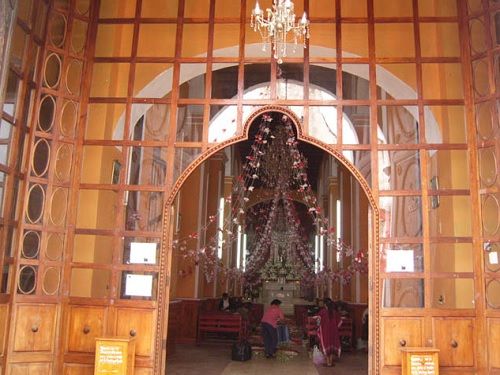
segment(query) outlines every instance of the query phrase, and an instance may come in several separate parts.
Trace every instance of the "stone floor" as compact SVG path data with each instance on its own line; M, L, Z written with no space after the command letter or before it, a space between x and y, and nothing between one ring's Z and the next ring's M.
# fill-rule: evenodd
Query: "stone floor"
M303 348L293 348L299 353L295 356L287 356L288 351L278 352L277 359L266 359L259 351L255 351L251 360L244 362L231 361L230 355L231 351L231 344L205 343L200 346L192 345L177 345L176 352L168 357L166 374L171 375L249 375L253 374L266 375L284 374L289 375L326 375L330 374L341 375L363 375L368 374L367 365L367 354L362 351L342 354L341 358L336 361L335 367L314 366L308 352Z

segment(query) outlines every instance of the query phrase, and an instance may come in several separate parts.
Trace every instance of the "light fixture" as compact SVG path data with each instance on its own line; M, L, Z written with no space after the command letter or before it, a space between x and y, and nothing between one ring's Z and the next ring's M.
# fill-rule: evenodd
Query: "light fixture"
M292 41L294 50L299 42L303 44L303 48L306 48L306 39L310 38L309 23L305 12L300 20L296 23L296 17L294 11L294 3L290 0L273 0L272 10L267 8L265 13L259 6L258 0L251 14L251 26L255 32L259 31L262 38L264 52L267 42L272 45L273 56L280 65L283 61L283 58L287 56L287 43Z

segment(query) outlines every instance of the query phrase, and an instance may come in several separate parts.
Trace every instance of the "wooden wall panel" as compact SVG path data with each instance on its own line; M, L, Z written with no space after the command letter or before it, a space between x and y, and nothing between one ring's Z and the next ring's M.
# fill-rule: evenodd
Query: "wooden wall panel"
M27 351L44 351L52 352L54 345L54 339L56 327L57 309L57 305L21 305L17 307L14 331L14 345L13 350L18 352Z
M76 365L70 364L72 365L65 365L64 368L64 375L93 375L94 373L94 365Z
M0 355L4 354L5 345L6 333L6 325L8 317L9 309L9 305L1 305L0 308Z
M423 345L422 334L422 330L423 322L421 318L384 318L382 324L382 332L384 339L381 344L382 344L383 362L384 366L401 366L401 347L419 347Z
M137 366L134 370L134 375L153 375L153 370L148 368L137 368Z
M440 351L439 356L440 366L463 367L474 366L475 349L473 330L474 325L472 319L454 318L434 318L433 322L434 332L434 339L435 345Z
M168 326L167 345L167 356L175 353L175 345L177 338L177 334L179 323L181 320L180 312L181 306L181 301L170 301L169 306Z
M51 367L52 369L51 363L33 363L29 364L14 364L10 365L10 370L9 375L47 375L51 373Z
M488 366L490 370L496 370L500 372L500 349L497 347L500 343L500 318L494 319L488 319L488 327L487 331L488 341L489 364Z
M121 308L118 308L116 312L115 335L125 337L134 336L136 340L136 346L135 350L136 356L152 356L153 352L154 330L156 326L156 310Z
M95 338L103 336L104 332L105 316L105 308L101 307L79 307L70 307L69 316L69 327L67 331L68 336L67 345L67 351L72 352L86 352L91 353L95 352Z
M202 300L182 300L181 309L179 325L177 342L184 343L193 343L196 341L197 333L197 326L198 316L201 304L202 304Z

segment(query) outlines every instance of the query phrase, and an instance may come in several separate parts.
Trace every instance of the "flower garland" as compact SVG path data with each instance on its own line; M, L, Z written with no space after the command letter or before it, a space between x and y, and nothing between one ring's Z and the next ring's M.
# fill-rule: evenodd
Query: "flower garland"
M344 257L353 257L354 250L336 238L334 228L328 226L328 221L323 215L307 175L307 161L299 150L292 123L286 115L276 115L263 114L249 154L245 159L241 174L235 178L231 195L225 198L225 205L230 206L229 210L220 209L215 215L209 216L206 225L198 232L194 232L184 238L178 238L173 241L173 246L183 257L202 267L206 280L210 282L218 275L221 280L241 281L248 287L257 286L260 282L262 269L269 259L272 242L272 233L277 224L277 211L280 206L284 209L289 238L289 242L295 245L294 259L300 266L300 279L302 284L309 285L338 280L344 283L349 282L355 272L367 272L366 252L359 251L347 269L336 271L326 269L315 275L313 266L318 260L313 258L313 250L302 225L290 193L295 192L307 206L307 210L319 234L325 236L327 245ZM223 233L224 237L223 244L230 249L237 237L235 234L237 225L253 225L258 235L246 260L246 269L244 273L239 269L225 266L217 256L218 234ZM251 211L246 206L256 186L258 180L267 189L273 190L273 197L267 204L260 206L258 220L252 223L249 221ZM198 248L198 240L206 238L209 231L215 233L202 247ZM192 266L179 271L179 276L185 276L193 272ZM224 218L222 227L217 227L218 218L228 212Z

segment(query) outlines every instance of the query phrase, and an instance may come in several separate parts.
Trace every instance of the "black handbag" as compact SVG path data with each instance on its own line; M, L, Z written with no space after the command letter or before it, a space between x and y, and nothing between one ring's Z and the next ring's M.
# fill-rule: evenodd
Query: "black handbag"
M251 359L252 355L252 351L251 346L248 342L244 340L233 344L232 349L232 354L231 359L235 361L246 361Z

